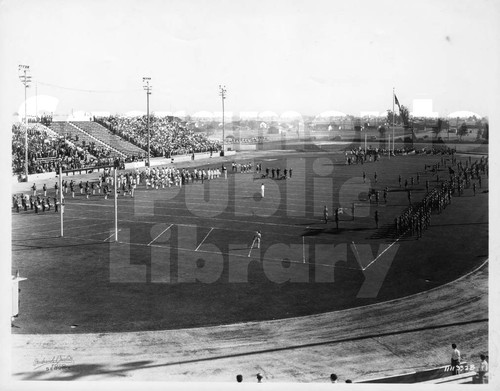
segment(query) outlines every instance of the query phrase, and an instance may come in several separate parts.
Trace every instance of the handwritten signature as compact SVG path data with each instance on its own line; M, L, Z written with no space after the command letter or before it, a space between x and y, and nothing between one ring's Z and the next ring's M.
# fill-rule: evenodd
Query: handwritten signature
M44 366L46 371L51 370L68 368L72 364L74 364L74 361L71 355L56 355L49 358L47 357L43 357L39 359L35 358L33 365L34 369L38 369Z

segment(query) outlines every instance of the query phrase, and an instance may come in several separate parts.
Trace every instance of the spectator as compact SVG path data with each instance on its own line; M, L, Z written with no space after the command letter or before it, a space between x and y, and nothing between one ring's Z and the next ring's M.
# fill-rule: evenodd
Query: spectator
M454 342L452 345L451 364L453 370L453 374L455 375L458 374L458 370L460 363L461 358L460 357L460 352L458 349L456 344Z
M480 354L481 362L479 366L478 375L478 381L480 384L484 384L485 382L485 376L489 369L488 367L488 363L484 354Z
M48 133L45 128L42 128L36 124L28 129L28 174L51 172L55 172L61 163L63 170L75 169L92 166L106 165L110 164L111 151L103 147L97 146L93 143L80 147L67 140L64 136L58 137ZM21 175L25 170L25 131L20 124L14 124L12 128L12 165L14 174Z
M152 115L149 119L150 121L150 148L152 155L157 157L161 156L169 158L173 155L186 154L192 154L198 152L212 152L221 150L221 142L217 140L209 140L205 133L200 132L196 133L181 123L180 119L173 117L167 117L163 118ZM147 149L148 135L146 128L147 116L128 118L115 116L111 116L106 118L97 118L96 121L107 128L114 133L143 149Z

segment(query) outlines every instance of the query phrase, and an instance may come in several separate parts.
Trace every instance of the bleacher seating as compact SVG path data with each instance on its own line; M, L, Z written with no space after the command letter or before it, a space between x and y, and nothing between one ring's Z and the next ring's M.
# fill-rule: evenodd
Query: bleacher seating
M42 132L46 132L50 137L59 137L59 134L53 130L46 126L40 123L34 123L32 126L33 128L38 130Z
M74 143L76 145L81 147L81 146L95 142L95 140L71 126L68 122L52 122L49 128L54 131L59 135Z
M122 153L126 156L131 156L142 157L147 153L142 149L114 134L101 125L96 122L84 121L73 121L70 123L94 137L101 142Z
M221 150L221 144L219 140L209 140L206 134L189 130L179 118L173 117L159 117L151 115L149 119L150 141L151 156L156 157L189 154L203 152L216 152ZM103 125L113 133L126 139L147 151L148 134L146 125L147 121L147 116L137 117L131 117L109 116L111 117L95 118L96 121Z
M108 151L107 155L112 158L121 158L125 155L116 150L112 149L106 144L88 134L77 127L68 122L52 122L48 128L55 132L59 135L64 137L68 140L73 143L80 148L84 148L89 145L95 145L103 149Z
M79 169L90 166L92 167L112 164L114 161L108 150L92 143L82 144L76 145L66 139L65 127L57 124L49 129L40 124L31 124L28 128L28 174L55 172L60 163L63 170ZM13 173L23 180L25 173L25 145L26 129L24 125L20 124L14 124L12 128L12 167Z

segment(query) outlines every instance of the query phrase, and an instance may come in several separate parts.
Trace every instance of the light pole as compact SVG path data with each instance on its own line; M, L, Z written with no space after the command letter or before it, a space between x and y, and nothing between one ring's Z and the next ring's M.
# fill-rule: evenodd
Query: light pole
M150 83L151 78L150 77L143 77L143 83L145 83L143 87L146 91L147 99L147 133L148 137L147 142L147 154L148 152L147 159L147 166L150 167L150 139L149 118L149 97L151 94L152 85L151 87L149 83Z
M226 97L227 90L225 85L219 85L219 95L221 96L222 104L222 126L223 130L222 139L223 137L222 144L222 149L221 156L224 156L225 152L225 130L224 111L224 101Z
M28 134L27 111L27 90L31 81L31 77L32 76L28 75L29 69L29 65L19 65L18 70L20 72L19 77L21 82L25 88L25 97L24 101L25 109L24 117L25 131L25 168L26 182L28 179Z

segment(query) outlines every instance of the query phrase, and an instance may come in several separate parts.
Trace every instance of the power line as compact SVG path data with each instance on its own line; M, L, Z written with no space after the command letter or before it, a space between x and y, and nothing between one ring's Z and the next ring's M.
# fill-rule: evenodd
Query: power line
M140 91L140 89L118 90L103 90L85 89L69 87L62 86L54 84L44 82L40 81L36 81L42 85L51 87L70 91L74 91L90 93L135 93L139 91Z

